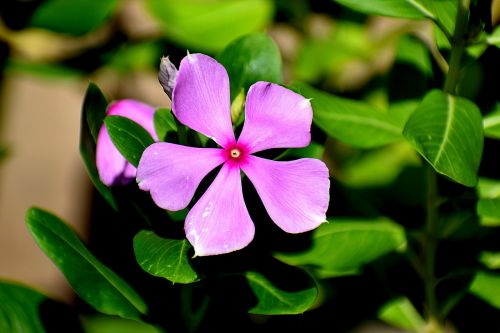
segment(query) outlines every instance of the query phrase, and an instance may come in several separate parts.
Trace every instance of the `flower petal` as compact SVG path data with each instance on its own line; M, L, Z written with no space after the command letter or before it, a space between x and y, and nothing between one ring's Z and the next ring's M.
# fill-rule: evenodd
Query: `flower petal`
M251 86L247 94L245 116L245 122L238 143L247 146L252 153L272 148L295 148L307 146L310 142L311 138L310 131L312 120L312 109L309 100L298 94L276 84L265 82L257 82Z
M326 221L326 213L329 202L329 189L330 185L328 168L321 160L306 158L293 161L273 161L249 155L247 163L241 166L243 170L255 187L271 219L283 230L290 233L297 233L311 230Z
M172 111L179 121L185 125L213 139L220 145L224 147L235 142L230 115L230 102L229 79L226 71L223 66L211 57L201 54L191 54L182 59L177 75L172 97Z
M135 177L136 171L135 167L130 164L126 160L116 148L110 138L104 124L100 129L97 141L96 150L96 163L100 178L103 183L108 186L119 184L127 184ZM106 114L107 116L116 115L126 117L134 121L143 127L152 135L155 140L158 140L157 136L154 129L154 108L146 104L137 101L125 99L112 103L109 107Z
M250 217L243 198L240 171L238 167L231 166L225 163L214 181L205 193L190 211L187 216L185 226L186 236L193 246L195 250L195 255L200 256L213 255L226 253L241 249L249 244L254 237L255 227Z
M155 203L160 207L169 210L176 211L187 207L202 179L212 170L219 165L224 162L223 150L216 148L195 148L169 143L161 142L150 145L144 152L140 160L137 172L137 181L139 186L142 190L149 191Z

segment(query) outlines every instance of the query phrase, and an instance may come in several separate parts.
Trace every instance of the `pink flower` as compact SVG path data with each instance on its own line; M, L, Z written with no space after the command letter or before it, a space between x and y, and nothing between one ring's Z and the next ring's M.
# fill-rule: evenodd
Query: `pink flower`
M136 168L128 162L126 160L117 149L112 142L105 125L102 125L99 132L96 149L96 163L100 179L105 185L110 186L120 184L124 185L129 183L136 177ZM157 142L158 139L154 129L154 123L153 119L155 110L150 106L134 100L125 99L112 103L108 108L105 116L114 116L114 115L126 117L136 122L148 131Z
M213 139L222 148L195 148L169 143L155 143L145 150L138 165L137 179L140 188L150 192L153 199L159 207L174 211L187 207L202 179L213 169L222 164L221 169L213 182L188 213L185 223L186 236L193 246L197 256L213 255L231 252L247 246L254 237L255 228L243 199L240 169L246 174L255 187L271 219L285 232L294 233L309 231L326 221L326 212L329 202L329 176L327 166L320 160L307 158L291 161L274 161L255 156L254 153L273 148L306 147L310 142L310 128L312 120L312 109L308 99L276 84L265 82L257 82L250 87L246 98L245 121L241 134L237 141L231 126L229 80L225 68L212 58L202 54L191 54L182 60L176 79L172 99L172 111L181 123Z

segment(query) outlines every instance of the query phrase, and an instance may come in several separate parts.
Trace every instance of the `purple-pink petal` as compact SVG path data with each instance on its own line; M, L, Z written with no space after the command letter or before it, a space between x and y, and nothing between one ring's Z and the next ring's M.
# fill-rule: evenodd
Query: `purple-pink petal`
M187 207L202 179L213 169L224 162L224 155L222 149L214 148L195 148L169 143L161 142L150 145L144 152L140 160L137 172L137 181L139 186L142 190L149 191L155 203L160 207L169 210L175 211L183 209Z
M290 233L296 233L308 231L317 227L326 220L326 213L329 202L329 189L330 185L328 168L321 160L306 158L293 161L274 161L252 156L248 156L248 163L242 165L243 170L255 187L271 219L283 230Z
M172 96L172 111L179 121L185 125L213 139L220 145L224 147L235 142L230 115L230 103L229 80L227 73L223 66L211 57L201 54L190 54L181 61Z
M245 122L240 136L238 142L248 147L251 153L273 148L292 148L305 147L310 143L311 137L310 131L312 120L312 109L309 100L298 94L276 84L265 82L257 82L251 86L247 94L245 110Z
M98 136L96 147L96 164L101 181L108 186L119 184L126 184L134 179L136 171L135 167L130 164L126 160L116 148L112 142L104 124L100 129ZM157 136L154 129L154 108L146 104L133 100L126 99L112 103L108 108L106 115L111 116L116 115L126 117L136 122L144 128L157 140Z
M185 226L186 235L188 239L193 246L197 256L216 255L230 252L241 249L249 244L254 236L255 229L243 199L241 180L239 168L230 165L226 163L205 193L190 211L186 217Z

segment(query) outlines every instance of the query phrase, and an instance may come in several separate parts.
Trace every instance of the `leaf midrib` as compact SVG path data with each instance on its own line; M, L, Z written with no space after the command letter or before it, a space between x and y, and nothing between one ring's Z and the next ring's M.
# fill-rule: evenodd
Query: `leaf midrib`
M445 131L443 135L443 139L439 146L439 148L435 158L434 159L433 164L437 165L442 155L445 150L445 147L449 139L449 136L451 131L455 110L455 101L453 96L449 95L447 97L447 119L445 129Z

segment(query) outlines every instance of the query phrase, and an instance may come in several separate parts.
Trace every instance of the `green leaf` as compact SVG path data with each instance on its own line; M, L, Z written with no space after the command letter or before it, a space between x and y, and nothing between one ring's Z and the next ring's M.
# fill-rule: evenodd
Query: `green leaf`
M439 26L446 30L449 36L453 32L457 6L455 0L441 0L437 1L433 0L372 0L368 1L356 0L333 0L352 9L371 15L389 16L412 19L423 19L427 18L439 23Z
M419 40L410 36L403 36L400 40L398 44L396 56L396 61L400 63L404 63L413 66L421 72L427 77L432 77L433 73L432 65L431 60L429 54L428 48Z
M406 239L404 229L399 225L385 218L381 218L369 220L363 219L353 219L337 218L332 222L323 224L313 232L313 242L311 248L306 251L298 253L280 253L276 257L291 265L311 266L318 269L322 276L337 276L357 273L362 266L395 250L403 250L406 246Z
M35 27L39 27L62 33L74 35L82 35L87 33L101 25L108 19L114 10L118 2L117 0L101 0L97 1L93 0L48 0L41 3L31 18L30 25Z
M497 26L493 32L486 38L486 40L489 45L493 45L499 48L500 48L500 26Z
M134 320L130 320L111 316L93 315L93 316L84 318L83 322L86 333L156 333L161 333L158 329L148 324Z
M495 139L500 139L500 103L496 103L496 104L493 111L486 115L483 120L484 131L484 135L487 137Z
M129 162L136 167L137 167L143 152L148 146L154 143L154 140L147 130L132 120L128 118L120 116L109 116L105 118L105 125L112 142L118 150L125 158Z
M278 47L270 37L262 33L256 33L239 38L227 46L221 53L218 58L220 62L227 70L230 80L231 101L235 98L242 88L247 92L250 85L258 81L266 81L279 84L282 80L281 56Z
M480 255L480 260L484 265L490 269L500 269L500 252L492 252L482 251Z
M427 8L423 6L419 0L373 0L369 1L351 0L333 0L347 7L367 14L374 15L389 16L413 19L434 18L434 16Z
M480 177L479 180L477 187L479 194L480 198L495 198L500 197L500 182L499 180L482 177Z
M426 323L407 297L400 297L390 301L382 306L378 313L378 318L395 327L414 332L422 332Z
M495 198L482 198L478 200L477 205L477 213L480 217L481 225L486 226L500 226L500 197Z
M170 109L164 108L160 108L155 111L154 116L154 123L155 131L160 141L165 141L166 137L169 132L177 132L177 125L174 117Z
M100 181L96 165L96 143L99 131L103 123L108 103L106 99L98 87L95 83L90 83L87 89L82 108L80 128L80 141L79 145L80 153L91 181L102 196L110 205L113 209L117 210L117 203L110 189Z
M56 216L37 208L30 208L26 215L26 223L37 244L62 272L77 294L85 301L97 310L103 313L131 319L136 319L147 311L147 306L138 294L122 279L92 255L72 229Z
M150 231L143 230L134 237L134 251L137 261L143 270L152 275L165 278L175 283L191 283L199 280L197 273L192 267L188 256L188 252L192 247L186 239L179 240L163 238Z
M488 272L478 272L471 283L469 291L476 296L500 310L500 274L496 274Z
M210 1L188 0L176 1L148 0L147 4L151 13L158 21L163 28L167 37L188 47L213 52L219 51L232 41L237 38L252 32L261 31L271 22L273 13L273 3L269 0L214 0Z
M398 177L405 167L420 164L420 160L417 153L413 149L407 142L402 141L388 146L373 150L363 152L361 156L346 162L343 167L342 172L337 178L351 187L364 188L372 186L381 186L389 184Z
M291 279L298 278L298 274L302 275L301 278L305 283L299 288L292 289L283 287L266 277L260 273L253 271L249 271L244 274L249 284L257 299L257 304L249 310L250 313L257 314L273 315L286 314L299 314L304 312L312 306L317 298L318 292L314 282L308 275L303 272L295 269L293 275L286 275Z
M17 283L0 280L0 332L13 333L34 333L53 332L57 326L57 331L66 332L82 332L81 324L78 315L73 308L65 304L53 300L35 290Z
M480 163L483 147L483 134L481 113L474 103L463 98L452 96L438 90L433 90L427 94L417 110L410 116L403 133L408 140L415 148L434 168L438 172L465 186L475 186L477 182L477 171Z
M314 123L329 135L339 140L351 145L362 148L372 148L382 146L398 140L402 138L401 129L391 121L387 114L363 102L346 99L331 95L312 88L304 84L300 84L298 89L300 93L311 100L313 111L313 119Z

